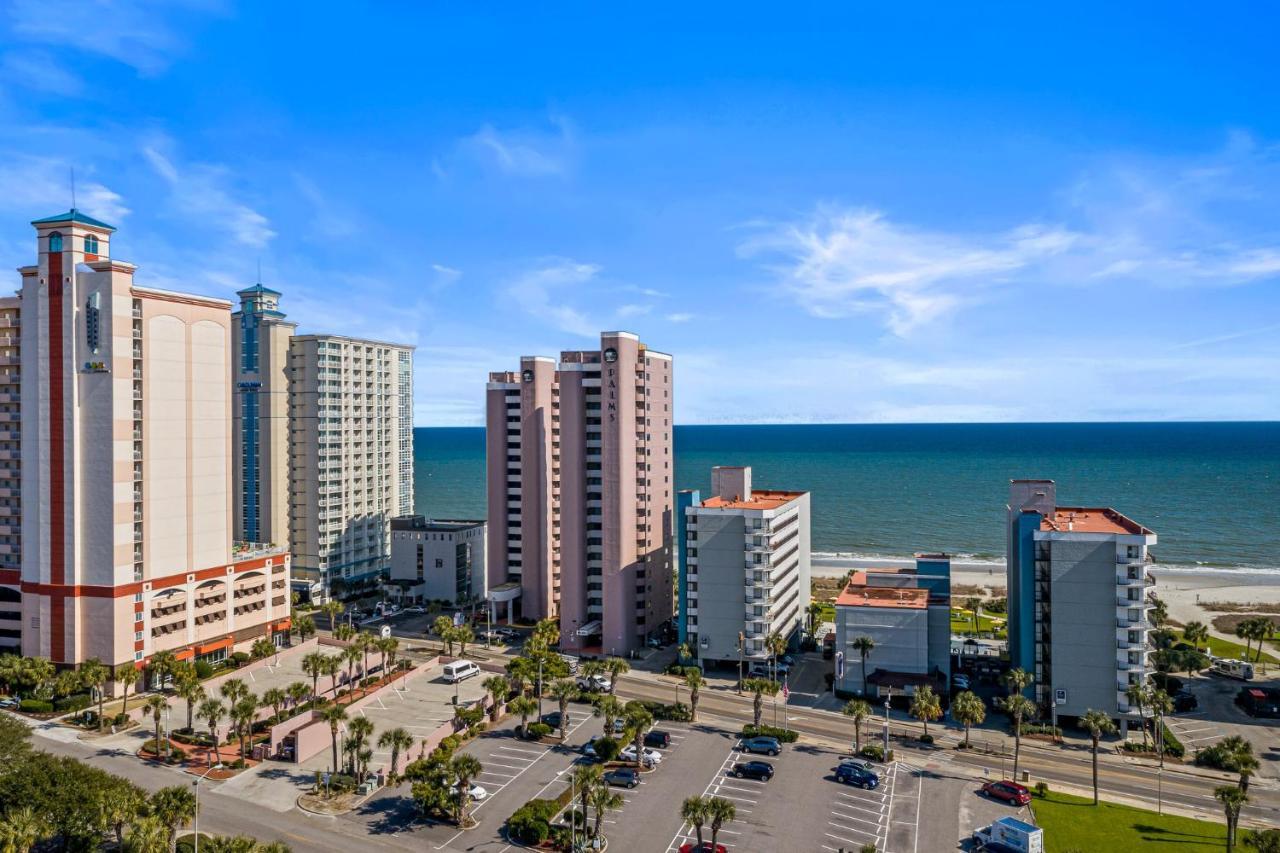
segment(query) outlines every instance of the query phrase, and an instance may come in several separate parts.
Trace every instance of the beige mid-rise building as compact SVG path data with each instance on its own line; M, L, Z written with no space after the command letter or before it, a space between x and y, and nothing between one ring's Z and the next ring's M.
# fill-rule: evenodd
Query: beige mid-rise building
M561 352L559 362L545 357L522 357L519 372L490 373L487 389L487 436L489 600L517 610L527 619L559 618L562 648L620 654L643 647L647 638L669 625L673 612L674 465L672 452L673 380L671 356L651 350L628 332L604 332L598 350Z
M110 257L114 228L75 210L35 222L38 262L20 269L22 439L21 446L22 535L21 542L22 652L70 665L95 657L112 666L140 665L158 650L174 650L180 658L225 656L233 647L267 636L283 642L289 624L287 550L232 545L231 305L224 300L138 286L133 279L135 266Z
M20 593L22 508L21 501L21 417L20 348L21 310L20 299L16 296L0 298L0 653L17 651L21 638L21 597Z
M412 443L413 347L330 335L300 335L291 338L289 352L290 480L290 546L294 556L295 576L306 596L325 596L337 580L340 588L376 580L390 570L390 519L413 513Z

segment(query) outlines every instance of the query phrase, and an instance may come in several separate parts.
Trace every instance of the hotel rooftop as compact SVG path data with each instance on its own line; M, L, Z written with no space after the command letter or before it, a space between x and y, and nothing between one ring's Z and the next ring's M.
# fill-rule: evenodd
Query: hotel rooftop
M1112 509L1107 508L1057 507L1053 514L1043 516L1040 530L1048 532L1072 532L1109 534L1154 535L1152 531Z
M784 506L791 501L803 496L805 492L798 491L770 490L753 489L748 499L737 497L732 498L712 497L708 498L701 503L702 508L717 509L752 510L773 510Z
M868 571L859 571L854 573L845 589L836 600L836 606L856 606L890 608L925 609L929 603L929 592L926 588L889 586L872 586L868 584ZM914 571L901 572L891 568L886 570L874 569L872 573L915 575Z

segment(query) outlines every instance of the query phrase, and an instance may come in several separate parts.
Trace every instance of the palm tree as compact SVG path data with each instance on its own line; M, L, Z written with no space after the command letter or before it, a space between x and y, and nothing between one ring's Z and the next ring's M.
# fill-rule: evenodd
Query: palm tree
M1035 704L1025 696L1020 693L1014 693L998 701L1000 708L1012 718L1015 740L1015 750L1013 768L1014 778L1017 776L1020 754L1021 728L1024 718L1033 718L1037 710Z
M331 678L331 689L334 696L334 701L338 702L337 676L341 669L342 662L340 656L336 655L322 655L321 668L322 674Z
M939 698L929 685L921 685L914 690L910 707L910 714L923 722L923 739L929 739L928 722L933 719L937 719L942 715L942 711Z
M369 653L375 648L376 637L371 633L367 631L361 631L354 639L355 644L362 651L362 678L367 677L369 673L368 659Z
M684 676L685 683L689 690L690 700L690 722L697 722L697 712L700 695L700 689L704 682L704 680L701 670L696 668L690 668L685 671Z
M651 713L641 705L632 703L626 712L627 729L631 734L636 755L636 765L638 770L643 765L644 735L653 724L654 719Z
M1147 733L1145 709L1149 696L1147 688L1140 683L1132 683L1125 689L1126 697L1130 704L1136 708L1143 739L1144 752L1147 747Z
M123 690L122 704L122 713L127 715L127 707L129 688L137 684L141 677L141 671L132 666L127 665L122 668L118 668L114 675L114 681L122 686Z
M1280 829L1267 829L1269 830L1248 831L1244 839L1244 845L1262 853L1280 853Z
M50 831L42 816L28 805L7 810L0 822L0 849L7 853L26 853Z
M339 657L346 665L347 682L350 689L354 689L355 685L354 672L355 665L361 661L363 657L363 651L354 643L341 650Z
M169 853L176 852L178 830L192 821L196 817L197 805L195 795L187 785L164 787L156 792L150 798L150 814L169 829L168 847Z
M602 716L604 720L604 728L603 733L605 737L614 737L615 721L625 713L625 706L616 696L604 695L596 701L596 713Z
M693 796L685 799L681 806L680 815L683 820L694 828L697 840L696 850L701 853L704 847L702 830L709 816L708 798L701 796Z
M964 745L967 749L970 745L970 726L979 725L985 720L986 708L982 698L969 691L964 691L957 695L952 702L951 711L953 718L964 726L965 734Z
M514 698L509 702L507 707L509 712L519 716L521 721L520 726L521 736L523 737L527 734L528 722L528 718L537 712L537 704L535 700L526 696L519 696Z
M1099 741L1104 733L1113 733L1116 729L1115 725L1107 713L1094 709L1088 709L1080 719L1080 725L1090 733L1092 747L1092 773L1094 806L1098 804L1099 800L1098 787L1098 765L1097 761Z
M468 625L463 625L455 628L455 638L459 645L459 655L464 657L467 644L473 642L475 638L474 630Z
M1183 640L1192 644L1194 649L1199 651L1202 644L1207 644L1209 639L1209 632L1207 627L1202 622L1196 621L1191 621L1185 626L1183 634Z
M349 624L344 623L336 626L333 630L333 638L341 642L346 643L352 640L356 633L356 629Z
M81 664L79 672L84 684L96 691L98 699L98 727L101 728L103 724L103 712L105 696L105 686L109 676L109 669L97 658L91 658Z
M123 848L126 853L164 853L169 850L168 844L169 830L162 821L154 817L146 816L133 821L129 835L126 839Z
M630 664L624 659L616 657L611 657L606 659L605 664L606 669L610 677L610 687L609 694L614 695L620 677L631 670Z
M432 625L431 632L441 639L444 644L446 634L453 626L453 620L448 616L443 614L438 616L433 620Z
M867 678L866 665L868 657L875 647L875 642L871 637L863 635L858 637L853 641L852 646L860 655L862 679L861 693L866 696L868 687Z
M973 628L975 636L979 634L980 615L982 599L978 597L970 597L965 600L965 606L971 613Z
M168 706L167 702L163 696L151 695L147 699L143 706L152 714L153 721L155 726L154 753L157 759L161 759L161 726L162 714ZM165 755L170 751L166 742Z
M393 779L398 778L399 770L398 765L399 757L402 752L407 753L414 743L414 737L403 728L394 728L382 733L378 741L379 748L391 750L391 758L390 777Z
M318 696L318 680L324 671L324 666L323 661L326 656L322 653L317 651L309 653L302 658L301 667L304 673L312 678L312 687L311 694L314 698Z
M777 678L777 659L785 652L787 645L786 639L779 633L775 631L768 634L764 641L764 646L770 657L772 677L776 682Z
M305 701L312 694L305 682L297 681L291 683L285 690L292 708L296 708Z
M449 767L452 776L456 778L458 786L457 801L458 805L457 822L460 827L465 826L469 818L468 811L471 799L470 790L472 781L483 772L483 767L478 758L468 753L458 753L451 759Z
M325 614L328 618L331 631L336 627L336 621L342 614L345 610L345 606L341 602L334 600L329 600L320 607L321 612Z
M315 635L317 630L314 619L311 615L301 615L292 624L300 639L304 641L310 637Z
M778 683L769 679L753 678L747 678L743 684L744 689L753 694L753 727L758 731L761 724L763 705L763 698L765 694L772 696L776 695L779 689Z
M571 776L571 789L576 791L585 823L591 793L596 787L607 786L603 779L604 771L599 764L581 764L574 766Z
M842 709L843 714L852 718L854 722L854 750L855 754L860 752L860 729L862 722L870 717L872 713L871 706L866 701L858 699L847 702Z
M197 712L200 719L207 722L209 728L212 747L216 751L218 744L217 726L225 713L225 706L215 698L208 698L200 704ZM211 758L209 763L211 767L215 762Z
M252 693L248 693L236 701L229 712L235 726L240 748L240 757L242 761L246 759L246 741L252 733L252 728L259 707L257 699Z
M284 689L278 688L271 688L263 692L262 702L266 705L271 707L273 713L272 720L279 719L283 707L288 699L288 695Z
M1223 739L1218 745L1226 754L1229 767L1239 773L1238 786L1243 793L1247 793L1251 776L1260 766L1253 750L1253 746L1251 742L1238 735L1232 735Z
M1158 750L1161 766L1163 766L1164 754L1164 721L1167 715L1173 712L1174 708L1172 700L1166 691L1157 688L1150 691L1148 695L1149 707L1156 720L1156 725L1159 735L1158 744Z
M323 709L320 713L320 719L329 724L332 742L332 771L335 776L338 771L338 736L340 724L347 720L348 716L347 711L335 703Z
M490 722L497 723L502 704L510 692L511 684L504 676L494 675L486 679L482 685L492 700L492 704L489 710Z
M708 813L711 823L711 850L716 851L717 837L724 824L732 822L736 817L736 808L732 801L716 796L709 799L707 803Z
M393 636L384 638L380 637L375 641L375 646L380 653L381 657L382 667L381 671L384 676L388 674L389 668L394 662L399 644L398 638Z
M1153 594L1150 594L1149 597L1153 605L1149 613L1149 619L1153 626L1159 629L1168 621L1168 611L1166 603Z
M151 675L151 689L158 689L163 687L168 677L174 674L178 663L174 652L167 650L161 650L152 656L147 667Z
M578 697L579 693L577 686L571 679L561 679L552 683L549 692L552 698L557 701L560 714L559 721L560 734L562 742L567 736L568 708L570 701Z
M352 718L347 726L348 734L352 744L353 772L357 769L354 765L354 759L365 746L374 731L374 723L365 716L361 715Z
M264 636L254 641L251 647L250 654L253 659L262 659L276 654L278 650L273 642Z
M186 731L194 732L194 708L207 697L203 687L194 676L194 670L191 670L191 677L184 676L179 678L177 684L177 693L186 702L187 720Z
M230 678L221 684L219 689L221 695L225 701L232 705L249 693L248 687L241 679L235 678Z
M102 795L99 801L100 811L96 816L100 824L114 831L117 848L123 849L125 841L125 828L145 813L147 806L147 797L141 789L131 784L111 784L102 789Z
M593 837L600 837L602 824L608 811L619 809L624 805L625 800L620 794L616 793L607 785L598 785L590 789L588 801L591 807L595 812L592 833Z
M1234 847L1236 831L1239 815L1242 808L1248 801L1247 793L1234 786L1220 786L1214 790L1214 797L1223 807L1226 821L1227 839L1226 851L1232 851Z
M822 614L822 604L818 602L811 602L806 609L806 631L810 636L814 633L817 618Z

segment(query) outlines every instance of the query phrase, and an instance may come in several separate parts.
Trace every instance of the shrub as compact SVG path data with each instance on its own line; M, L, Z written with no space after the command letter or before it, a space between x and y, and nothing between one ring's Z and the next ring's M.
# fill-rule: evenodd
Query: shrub
M1153 752L1155 748L1153 744L1144 745L1139 741L1129 741L1127 740L1120 745L1120 749L1125 752L1134 753L1140 753L1145 754Z
M622 749L622 745L619 739L608 737L598 739L594 743L594 749L597 757L600 761L607 762L615 760Z
M356 779L350 775L342 774L330 775L330 789L335 792L340 793L344 793L356 790L357 784Z
M51 713L55 710L53 703L44 700L36 699L22 699L19 704L19 710L26 713L39 714Z
M1238 772L1238 768L1229 750L1220 743L1197 749L1194 762L1198 766L1203 766L1230 772Z
M1180 759L1185 756L1185 748L1176 735L1168 726L1163 726L1163 731L1164 751L1166 756Z
M129 717L125 712L121 712L112 719L112 724L118 727L126 726L129 722Z
M251 657L249 653L241 651L233 653L230 657L230 659L237 668L242 666L250 661Z
M869 744L863 746L859 752L859 755L867 759L878 762L891 761L894 759L894 752L891 748L886 759L883 747L879 745Z
M529 725L526 732L527 739L534 740L549 736L553 730L550 725L541 722L537 722Z
M214 668L212 664L204 660L197 660L194 664L194 670L198 679L203 680L210 678L214 673Z
M379 682L379 678L375 676L371 676L361 680L358 685L362 688L368 688L373 686Z
M1183 689L1184 683L1181 679L1167 673L1157 672L1151 676L1152 684L1156 687L1163 690L1171 696L1179 691Z
M1024 722L1021 727L1021 731L1022 735L1050 735L1056 737L1061 737L1062 732L1060 727L1055 727L1051 724L1030 723Z
M1049 788L1046 782L1040 781L1034 785L1034 792L1035 796L1042 799L1046 798L1049 792Z
M918 739L920 743L929 744L934 744L934 736L931 734L922 734Z
M793 743L797 740L799 735L798 731L763 725L758 728L751 725L745 725L741 732L741 737L746 738L757 736L764 736L773 737L784 743Z
M439 749L447 755L452 755L461 744L461 738L456 735L449 735L442 739L439 745Z
M54 706L54 710L61 712L76 712L81 711L89 707L94 703L88 694L75 694L55 701Z
M550 821L560 809L561 805L557 800L543 799L533 799L524 804L509 817L507 823L509 835L516 840L529 845L540 844L548 839L551 833Z

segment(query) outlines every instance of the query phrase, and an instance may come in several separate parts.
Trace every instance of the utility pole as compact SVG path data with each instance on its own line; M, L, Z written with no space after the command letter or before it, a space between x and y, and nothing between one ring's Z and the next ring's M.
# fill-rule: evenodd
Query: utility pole
M743 666L744 644L745 641L744 632L740 631L738 634L738 650L739 654L738 669L738 682L737 691L738 695L742 695L743 687Z

